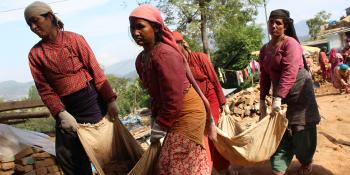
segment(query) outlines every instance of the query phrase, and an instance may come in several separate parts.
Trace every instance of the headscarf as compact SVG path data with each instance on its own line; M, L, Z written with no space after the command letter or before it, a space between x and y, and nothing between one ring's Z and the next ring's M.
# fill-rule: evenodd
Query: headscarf
M131 20L131 18L138 18L145 19L145 20L159 24L161 27L162 35L162 39L164 43L169 45L175 49L181 54L181 52L177 46L177 45L172 33L164 23L163 19L162 19L160 10L153 6L149 4L143 4L134 9L129 16L129 20Z
M175 40L178 41L183 41L184 39L183 35L177 31L173 31L172 33Z
M330 58L334 58L332 59L336 58L336 48L332 48L330 52L330 56L329 54Z
M282 18L283 20L287 25L287 27L285 33L288 36L292 37L298 41L299 43L299 40L296 34L296 33L293 22L294 22L292 18L290 18L290 12L284 9L277 9L272 11L271 12L269 18Z
M52 14L56 19L57 23L61 23L63 28L63 22L55 15L54 14L50 6L47 4L43 2L39 1L35 1L26 7L24 11L24 16L27 23L28 23L28 21L31 17L36 16L42 15L51 12Z
M340 70L345 71L349 69L349 66L346 64L340 64L339 66Z

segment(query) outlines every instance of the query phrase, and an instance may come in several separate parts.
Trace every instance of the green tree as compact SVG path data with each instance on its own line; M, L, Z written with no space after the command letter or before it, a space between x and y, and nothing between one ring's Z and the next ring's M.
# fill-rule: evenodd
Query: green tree
M124 115L128 114L134 110L135 109L145 107L149 107L149 97L144 89L140 86L139 79L132 80L130 79L117 77L111 74L107 75L108 80L113 88L114 89L115 89L118 95L118 104L120 115L124 116Z
M189 43L193 50L198 51L198 46L202 45L202 49L204 53L209 53L209 45L215 47L215 40L213 44L214 31L217 27L222 25L222 22L226 20L226 16L227 18L229 13L231 17L237 15L235 16L243 17L246 19L252 18L251 14L257 14L256 10L256 6L263 2L260 0L153 0L153 1L161 10L165 15L165 19L166 23L170 26L175 26L176 30L181 32L189 39ZM149 3L151 0L147 0L143 2ZM243 23L247 22L245 20L241 22Z
M38 93L38 91L35 85L32 85L28 92L28 99L31 100L36 100L40 99L40 97Z
M310 35L312 39L317 39L317 35L319 34L321 27L321 26L326 25L331 16L331 13L327 13L326 11L320 11L312 18L306 21L307 24L309 28L309 35Z

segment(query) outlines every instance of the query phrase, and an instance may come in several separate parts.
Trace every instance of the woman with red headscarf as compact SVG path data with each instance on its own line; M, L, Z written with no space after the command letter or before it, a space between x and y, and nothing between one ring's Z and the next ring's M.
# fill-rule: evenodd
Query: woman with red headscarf
M192 52L188 44L184 39L181 33L174 31L173 35L179 47L182 52L186 57L187 61L188 62L193 75L201 90L204 94L210 103L211 111L213 115L216 126L220 116L220 108L222 112L224 104L225 106L226 100L223 91L215 72L213 66L208 57L205 53L197 52ZM216 150L212 142L209 142L209 151L208 155L210 155L209 160L213 160L212 161L214 168L220 172L225 172L228 170L230 163L219 154Z
M332 48L330 52L329 59L330 64L331 62L331 68L330 72L331 76L331 80L333 83L335 79L334 75L334 71L335 67L336 67L340 64L342 63L342 56L336 52L336 48Z
M151 142L157 142L165 130L167 133L158 160L159 174L210 174L205 150L203 146L204 130L207 125L210 139L216 139L216 128L212 118L208 101L200 90L193 77L186 61L178 48L170 30L165 26L159 10L151 5L141 5L132 11L129 17L131 34L136 43L145 49L137 56L136 63L136 68L141 80L143 87L146 88L152 99L152 118L156 121L152 125L151 138Z

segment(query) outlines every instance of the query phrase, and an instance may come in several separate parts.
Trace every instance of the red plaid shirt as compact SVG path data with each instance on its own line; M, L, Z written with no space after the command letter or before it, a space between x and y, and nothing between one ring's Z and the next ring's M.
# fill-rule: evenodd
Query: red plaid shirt
M116 98L116 94L113 91L97 61L91 49L84 38L80 35L72 32L63 31L59 31L55 42L41 41L34 45L29 54L29 64L32 75L41 98L51 112L53 116L56 116L60 110L64 109L64 104L61 102L60 97L66 96L78 91L86 87L89 81L94 83L98 92L107 103L112 101Z

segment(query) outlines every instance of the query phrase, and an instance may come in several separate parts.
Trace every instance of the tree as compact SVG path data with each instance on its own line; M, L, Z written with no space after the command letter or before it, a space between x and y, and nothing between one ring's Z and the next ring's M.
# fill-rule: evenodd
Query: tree
M40 99L40 97L37 89L35 85L32 85L28 92L28 99L31 100L36 100Z
M312 39L317 39L317 37L320 31L321 27L321 26L326 25L331 16L331 13L327 13L326 11L319 11L315 16L315 17L308 20L306 22L309 28L309 35L310 35Z
M247 14L253 12L256 14L256 5L262 4L261 0L153 0L165 15L165 20L167 24L171 26L175 26L177 30L181 32L190 39L189 45L196 50L198 43L201 43L203 52L209 53L209 46L215 45L215 43L212 43L214 35L213 31L219 26L226 20L227 14L232 13L231 16L237 15L242 17L241 13L242 14ZM248 15L251 19L252 15ZM149 0L145 2L151 2ZM244 23L245 21L241 21Z
M120 115L126 115L130 113L135 109L145 107L149 107L149 97L146 92L140 85L139 79L132 80L130 79L118 77L108 74L107 77L108 80L111 85L116 91L118 95L118 99L117 99L119 110Z

